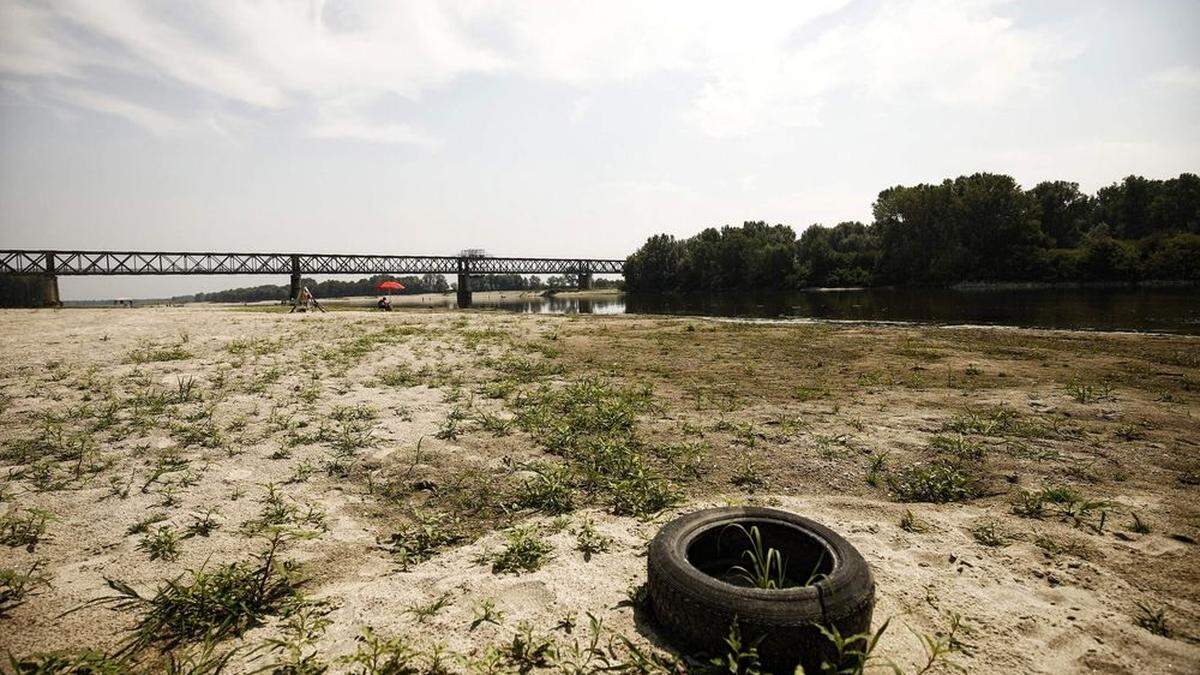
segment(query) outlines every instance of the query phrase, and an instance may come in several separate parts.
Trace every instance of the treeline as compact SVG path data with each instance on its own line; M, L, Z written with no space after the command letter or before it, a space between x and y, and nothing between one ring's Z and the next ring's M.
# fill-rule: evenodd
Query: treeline
M882 191L873 205L873 223L844 222L832 227L813 225L798 238L790 227L749 221L741 227L710 228L684 240L657 234L626 260L625 287L632 291L668 291L760 288L764 289L976 282L1049 282L1175 280L1200 281L1200 177L1189 172L1165 181L1133 176L1090 195L1081 192L1077 183L1062 181L1043 182L1026 191L1010 176L980 173L932 185L898 186Z
M380 295L377 286L384 281L395 280L406 287L397 294L444 293L455 289L456 284L449 284L443 274L427 274L422 276L403 276L377 275L353 281L326 280L319 282L310 278L302 279L302 285L310 289L317 298L347 297ZM546 290L576 286L576 278L552 276L544 281L536 275L526 276L515 274L494 274L488 275L472 276L472 291ZM288 299L290 287L286 285L265 285L175 297L174 301L217 302L238 303L242 302L281 301ZM613 287L615 281L596 279L596 287Z

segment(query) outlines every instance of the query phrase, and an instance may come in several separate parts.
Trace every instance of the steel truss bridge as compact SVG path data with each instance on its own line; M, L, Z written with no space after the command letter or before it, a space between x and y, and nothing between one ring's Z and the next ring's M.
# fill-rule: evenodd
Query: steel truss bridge
M51 302L58 304L57 275L291 275L293 298L298 293L301 275L321 274L408 275L432 273L458 275L459 306L470 306L470 276L484 274L543 274L576 276L583 287L589 287L593 274L623 274L624 260L609 259L516 257L495 257L483 255L437 256L329 254L299 253L234 253L49 250L0 250L0 275L37 275L46 279L48 285L53 285Z

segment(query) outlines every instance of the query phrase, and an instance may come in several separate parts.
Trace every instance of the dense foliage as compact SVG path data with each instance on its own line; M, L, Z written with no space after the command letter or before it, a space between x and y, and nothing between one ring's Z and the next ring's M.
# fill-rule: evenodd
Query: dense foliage
M1011 281L1108 281L1175 280L1200 281L1200 176L1186 173L1167 181L1131 176L1092 195L1082 193L1075 182L1043 182L1026 191L1010 176L980 173L932 185L898 186L882 191L873 206L873 223L845 222L832 227L813 225L797 239L791 227L749 221L741 227L709 228L686 240L657 234L626 260L626 288L635 291L714 290L730 288L783 288Z

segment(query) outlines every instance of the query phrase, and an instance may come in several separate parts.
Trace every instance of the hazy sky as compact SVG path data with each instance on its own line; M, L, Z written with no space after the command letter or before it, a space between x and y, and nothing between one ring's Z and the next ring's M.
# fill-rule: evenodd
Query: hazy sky
M1200 169L1200 1L887 2L881 0L758 2L528 2L320 1L123 2L118 0L0 1L0 247L264 250L444 254L479 246L495 254L623 257L654 232L689 235L707 226L761 219L795 226L870 218L870 204L880 189L980 171L1008 172L1027 187L1049 177L1077 180L1089 192L1133 172L1160 178ZM66 298L174 294L284 278L61 279Z

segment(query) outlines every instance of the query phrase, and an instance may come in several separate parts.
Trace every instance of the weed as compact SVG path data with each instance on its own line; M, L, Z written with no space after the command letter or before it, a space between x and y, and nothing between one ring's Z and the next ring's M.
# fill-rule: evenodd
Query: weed
M1136 512L1131 513L1133 520L1128 526L1128 529L1132 532L1139 534L1147 534L1151 532L1150 526L1144 522Z
M868 667L880 659L873 654L880 639L891 623L889 617L874 634L867 632L847 636L843 636L836 626L825 627L820 624L814 624L833 647L832 661L823 660L819 668L820 675L862 675ZM890 662L883 662L891 667Z
M488 623L499 626L504 619L505 613L495 608L495 601L491 598L484 598L474 609L474 618L469 626L469 630L473 631L483 624Z
M24 571L13 568L0 568L0 618L8 617L12 611L24 603L27 597L39 586L49 586L49 578L40 572L46 562L42 560L36 560Z
M610 549L613 542L612 538L601 534L596 530L594 522L590 519L585 519L576 531L576 550L582 553L585 561L589 561L594 554L606 552Z
M743 488L751 492L764 486L766 481L761 468L750 454L745 454L731 476L730 481L733 485Z
M426 560L444 548L464 540L465 536L461 530L461 521L447 514L438 512L416 511L414 515L414 522L407 525L391 535L384 544L385 548L395 555L403 569Z
M175 529L169 525L163 525L151 532L144 533L136 548L148 554L150 560L162 559L169 561L176 561L180 555L179 544L179 539Z
M424 672L414 664L417 654L403 638L380 638L370 626L363 628L360 634L355 640L357 646L354 653L339 658L338 663L347 667L347 671L356 675L417 675Z
M740 524L733 524L726 527L725 531L733 529L739 532L746 538L749 548L743 550L741 556L750 564L749 568L738 565L732 566L727 573L731 578L745 582L750 587L764 589L783 589L790 585L786 575L786 563L779 549L764 547L760 530L757 526L752 526L748 529Z
M131 633L117 654L135 653L152 644L166 650L203 639L217 640L240 635L247 629L261 624L267 616L284 612L299 599L302 580L298 577L295 564L277 560L285 537L277 532L270 540L267 548L250 561L223 564L209 572L203 568L186 572L166 582L151 595L144 596L124 582L112 579L105 580L115 594L94 599L76 609L95 605L108 606L115 610L135 612L138 616Z
M511 528L506 537L505 547L499 551L483 554L479 561L490 563L493 574L532 572L538 570L550 557L553 547L541 538L541 534L537 526L525 525Z
M220 523L216 520L216 515L220 510L216 507L212 507L203 511L198 511L193 514L193 522L187 526L183 538L189 538L197 536L208 537L212 532L220 527Z
M711 659L708 664L715 673L729 673L733 675L749 675L761 673L761 666L757 647L763 636L749 641L742 637L740 625L736 620L731 623L729 632L723 642L724 654Z
M447 592L427 603L414 605L404 610L402 613L412 615L418 623L422 623L435 616L450 603L450 593Z
M126 360L129 363L141 364L153 362L160 362L190 359L192 355L184 346L184 341L174 345L158 344L150 342L141 343L127 355Z
M959 460L966 460L977 461L982 459L985 453L984 445L961 434L950 436L938 434L930 439L929 448L938 453L947 454Z
M127 535L141 534L149 531L151 526L167 520L168 516L164 514L150 514L141 520L128 527L126 530Z
M531 508L552 515L567 513L575 508L575 497L572 487L573 473L569 467L553 465L534 465L529 468L536 474L523 482L520 488L518 504L524 508Z
M0 543L12 547L23 547L29 552L33 552L44 536L47 528L47 524L56 518L50 512L36 508L13 508L0 517Z
M1044 487L1037 491L1021 491L1012 509L1013 513L1023 517L1039 519L1049 516L1073 523L1075 527L1085 526L1099 533L1103 531L1107 519L1108 511L1113 505L1109 501L1088 499L1066 486Z
M866 483L873 487L878 485L879 481L879 477L885 469L888 453L884 452L872 455L866 477Z
M934 463L908 467L890 481L895 498L902 502L925 502L942 503L964 501L973 497L976 491L976 479L959 467L944 463Z
M970 531L975 541L985 546L992 547L1002 547L1008 544L1008 537L1001 528L1000 523L994 519L985 519L972 527Z
M267 639L266 643L272 651L283 656L270 666L272 673L302 675L318 675L328 670L328 664L322 661L320 653L316 647L316 643L331 622L327 617L332 608L327 603L300 601L292 608L281 630L281 637Z
M925 532L929 529L924 523L919 520L911 510L906 510L899 520L899 527L904 530L911 533L921 533Z
M1109 400L1115 400L1113 393L1114 389L1111 384L1105 382L1097 383L1087 383L1074 378L1065 387L1066 393L1078 403L1087 404Z

